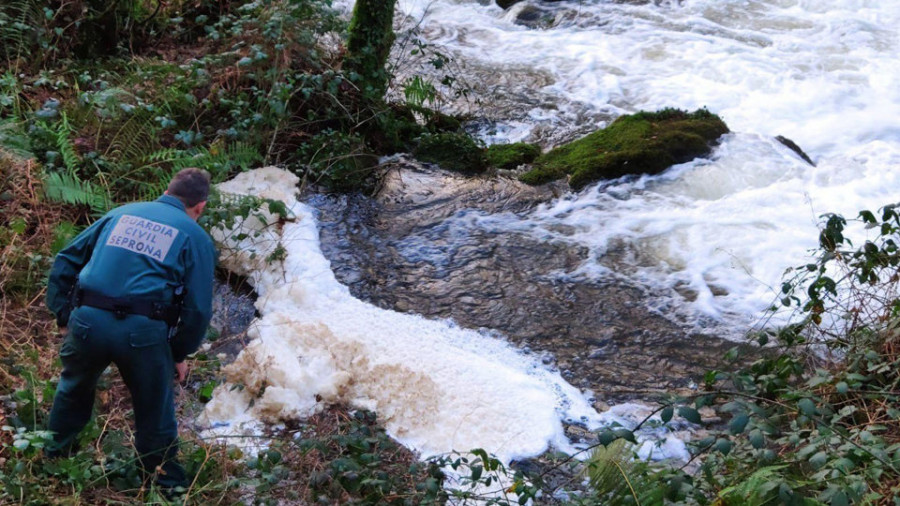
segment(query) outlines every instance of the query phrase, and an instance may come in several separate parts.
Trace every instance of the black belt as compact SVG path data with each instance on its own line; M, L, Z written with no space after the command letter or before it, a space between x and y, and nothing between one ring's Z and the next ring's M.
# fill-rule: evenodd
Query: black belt
M152 319L166 322L171 328L177 324L180 314L181 306L172 304L139 299L109 297L94 291L79 288L75 288L73 307L88 306L112 312L118 319L122 319L129 315L140 315Z

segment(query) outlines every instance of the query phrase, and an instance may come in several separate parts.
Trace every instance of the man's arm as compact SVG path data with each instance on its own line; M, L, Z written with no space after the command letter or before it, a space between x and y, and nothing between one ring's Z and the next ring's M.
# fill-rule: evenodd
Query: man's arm
M203 237L204 241L200 241L195 238L191 240L201 244L192 244L189 250L186 264L185 287L185 296L182 309L180 322L171 343L173 358L176 363L181 362L191 353L195 352L206 334L212 314L212 293L215 262L215 250L209 238Z
M58 253L50 271L46 299L46 306L57 316L57 325L61 328L66 327L71 310L71 293L77 281L80 272L90 259L99 236L108 220L108 216L104 216L79 234L74 240Z

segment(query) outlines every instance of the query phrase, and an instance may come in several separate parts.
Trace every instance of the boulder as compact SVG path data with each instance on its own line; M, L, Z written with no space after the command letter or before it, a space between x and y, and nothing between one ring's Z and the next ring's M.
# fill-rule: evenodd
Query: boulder
M655 112L642 112L620 117L607 127L584 137L551 150L535 160L533 169L520 176L521 181L531 184L541 184L568 176L570 187L577 190L592 182L603 179L611 179L631 174L657 174L674 165L707 155L718 138L730 130L718 116L704 109L700 109L691 113L676 109L665 109Z
M475 174L483 172L487 169L488 163L484 147L471 137L464 133L447 132L422 136L414 152L414 156L421 161L436 164L445 169L468 174Z
M549 8L545 8L534 4L526 4L516 7L517 12L514 12L514 24L536 29L547 28L553 25L555 18L555 11Z
M496 4L500 7L505 10L523 0L496 0Z

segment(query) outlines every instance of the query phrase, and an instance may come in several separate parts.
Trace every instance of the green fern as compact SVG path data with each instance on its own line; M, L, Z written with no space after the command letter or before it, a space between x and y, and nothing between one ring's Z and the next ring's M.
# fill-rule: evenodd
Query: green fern
M629 493L634 494L633 487L628 478L629 471L631 470L633 457L630 447L624 439L618 439L606 446L598 446L592 453L587 463L586 473L593 488L600 497L608 496L619 497Z
M199 147L188 150L166 149L155 152L148 157L148 162L171 164L173 173L187 167L197 167L209 170L215 182L223 180L237 170L248 169L263 159L255 147L246 143L236 142L223 147L215 144L209 147Z
M0 53L6 61L14 60L27 53L33 42L34 35L39 26L35 21L40 15L37 3L32 0L11 0L0 7Z
M56 126L55 135L56 144L65 166L71 172L77 170L81 162L73 145L70 138L74 131L69 122L66 113L63 112L60 120Z
M15 119L5 119L0 121L0 148L21 158L33 158L34 154L32 153L30 141L26 133L24 132L22 123L15 121Z
M598 498L602 500L602 504L614 504L619 505L632 504L640 506L655 506L663 504L666 492L664 485L655 480L648 472L649 468L646 463L635 458L631 445L625 439L617 439L605 447L601 446L596 447L588 460L584 471Z
M50 201L78 205L85 205L90 207L93 212L100 213L106 212L112 205L108 194L103 188L88 181L81 180L72 170L65 172L50 172L45 174L44 183L44 197Z
M143 161L153 154L158 146L157 135L153 126L152 116L148 113L135 113L130 116L118 129L110 141L104 155L107 159L137 167L141 165Z

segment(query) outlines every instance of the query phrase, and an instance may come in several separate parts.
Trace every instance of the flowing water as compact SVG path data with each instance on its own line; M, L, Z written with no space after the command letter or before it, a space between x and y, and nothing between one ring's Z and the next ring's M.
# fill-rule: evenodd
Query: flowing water
M594 425L605 422L571 386L593 393L596 407L642 396L634 391L679 388L706 369L776 301L784 268L803 263L816 242L818 216L828 211L853 215L898 200L900 181L900 41L900 4L894 1L838 0L695 0L643 2L523 2L505 11L492 4L458 0L399 0L398 29L416 28L419 37L454 60L439 72L409 54L401 36L395 49L399 79L425 72L439 80L448 69L472 88L467 98L454 97L449 89L441 105L447 111L475 114L469 127L489 143L525 140L550 147L602 127L618 115L643 109L708 107L732 128L709 158L677 166L662 174L604 182L572 194L557 185L533 190L506 179L466 180L400 157L392 159L386 185L374 199L313 196L302 212L308 225L315 220L321 243L303 253L323 269L318 277L300 276L297 307L288 311L281 301L257 303L262 315L279 312L314 338L293 338L272 354L283 356L291 345L312 357L284 367L318 372L333 380L284 378L309 406L312 391L377 409L398 439L429 453L478 442L478 429L498 431L478 446L499 445L505 456L532 454L545 443L564 445L553 419ZM435 421L415 418L436 408L416 400L414 383L446 401L440 416L470 422L471 406L451 392L472 388L481 418L504 412L503 423L473 428L457 440L442 439ZM811 166L773 138L779 134L795 140L817 165ZM396 369L376 368L362 349L370 346ZM522 439L515 424L529 417L542 421ZM400 371L390 383L375 381L372 372ZM346 342L327 358L318 343ZM538 398L549 404L550 412L523 407ZM313 307L316 298L332 301L328 309ZM477 357L475 371L463 363ZM397 392L385 399L379 389Z

